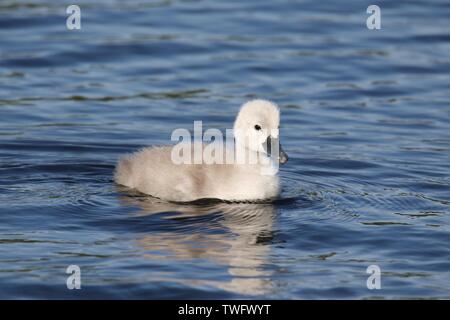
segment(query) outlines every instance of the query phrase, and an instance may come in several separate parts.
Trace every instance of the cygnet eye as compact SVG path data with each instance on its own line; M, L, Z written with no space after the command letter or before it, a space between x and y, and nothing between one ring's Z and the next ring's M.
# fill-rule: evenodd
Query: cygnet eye
M255 125L255 127L254 128L259 131L260 129L261 131L261 126L259 125Z

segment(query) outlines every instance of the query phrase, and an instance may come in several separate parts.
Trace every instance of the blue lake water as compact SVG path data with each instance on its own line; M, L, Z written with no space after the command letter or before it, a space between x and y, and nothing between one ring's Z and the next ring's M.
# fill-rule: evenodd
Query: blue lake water
M257 1L148 1L80 0L82 29L70 31L66 29L66 1L36 0L2 0L0 10L0 298L134 298L159 299L190 298L358 299L381 298L450 298L450 5L448 1L377 1L381 9L381 30L368 30L366 25L368 1ZM281 199L272 204L244 204L208 203L192 205L169 204L116 186L112 178L117 157L145 145L168 144L173 128L192 128L193 120L202 120L204 128L229 129L241 104L254 97L270 99L280 104L282 115L281 141L291 160L281 169L283 189ZM81 269L82 290L66 289L66 267L77 264ZM377 264L381 270L381 290L368 290L366 268Z

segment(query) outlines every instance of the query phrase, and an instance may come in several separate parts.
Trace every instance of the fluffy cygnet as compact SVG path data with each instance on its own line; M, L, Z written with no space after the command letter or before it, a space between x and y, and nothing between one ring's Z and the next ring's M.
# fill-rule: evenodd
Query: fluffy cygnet
M279 179L277 175L278 162L282 164L288 161L287 156L281 148L278 132L280 119L278 106L270 101L262 100L253 100L244 104L241 108L234 124L234 150L245 150L245 160L241 161L208 164L204 162L200 164L177 164L173 161L172 146L152 147L145 148L133 154L122 157L116 167L115 178L116 183L132 188L149 195L170 201L186 202L201 199L211 198L229 201L256 201L276 198L280 193ZM248 159L259 159L253 162Z

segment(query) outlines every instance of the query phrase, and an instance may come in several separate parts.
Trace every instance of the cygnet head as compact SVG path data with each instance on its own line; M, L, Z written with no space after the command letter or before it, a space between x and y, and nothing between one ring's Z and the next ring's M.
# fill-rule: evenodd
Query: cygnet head
M275 104L267 100L257 99L245 103L241 108L234 124L234 133L236 145L242 146L246 149L255 152L264 153L271 158L276 159L282 164L288 161L288 155L283 151L279 142L279 130L280 114L279 107Z

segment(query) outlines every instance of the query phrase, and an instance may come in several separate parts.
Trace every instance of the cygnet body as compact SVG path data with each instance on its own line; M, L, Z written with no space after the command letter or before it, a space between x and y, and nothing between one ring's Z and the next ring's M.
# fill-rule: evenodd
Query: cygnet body
M115 178L116 183L135 189L143 193L169 201L187 202L202 199L214 198L229 201L258 201L276 198L280 192L280 185L277 173L278 164L287 162L287 156L281 148L278 131L280 119L278 106L271 102L264 100L252 100L241 107L233 127L235 149L245 150L245 160L222 163L178 164L173 161L173 146L147 147L133 154L122 157L116 167ZM258 158L256 162L249 161Z

